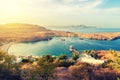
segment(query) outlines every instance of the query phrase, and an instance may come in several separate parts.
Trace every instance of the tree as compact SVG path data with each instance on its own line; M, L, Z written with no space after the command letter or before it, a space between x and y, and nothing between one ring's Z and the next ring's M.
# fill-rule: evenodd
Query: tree
M0 80L21 80L21 78L19 74L16 74L12 75L12 74L17 72L14 72L19 70L17 70L16 70L15 66L16 68L16 64L14 63L16 59L16 57L12 55L7 54L7 53L0 50ZM14 70L14 71L11 70L15 69ZM20 72L21 71L19 71L19 72Z
M72 65L74 65L75 62L74 61L66 60L57 60L55 63L57 67L68 67Z
M68 58L68 56L64 54L61 55L57 58L60 60L67 60Z
M0 62L3 61L7 53L1 50L0 51Z
M72 58L74 59L72 60L77 60L79 57L79 53L78 52L74 52Z
M99 59L98 52L97 54L96 50L84 50L84 53L91 56L92 57L96 59Z
M92 57L96 59L99 59L98 53L94 50L91 50L90 54L91 56Z
M33 72L34 76L35 74L34 78L37 74L41 79L42 80L47 80L51 78L56 78L54 77L55 73L54 75L55 71L54 69L55 69L54 59L51 55L47 55L45 56L44 56L40 58L39 58L37 63L38 65L34 71Z
M49 63L54 62L54 57L53 59L52 55L46 55L42 57L41 60Z

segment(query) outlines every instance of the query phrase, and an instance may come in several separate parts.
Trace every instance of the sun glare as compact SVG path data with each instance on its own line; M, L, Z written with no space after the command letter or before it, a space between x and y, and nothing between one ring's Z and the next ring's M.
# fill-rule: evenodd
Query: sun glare
M10 17L14 16L18 15L18 14L20 11L20 7L16 4L6 4L4 7L3 5L4 9L3 7L3 12L9 16L12 16Z

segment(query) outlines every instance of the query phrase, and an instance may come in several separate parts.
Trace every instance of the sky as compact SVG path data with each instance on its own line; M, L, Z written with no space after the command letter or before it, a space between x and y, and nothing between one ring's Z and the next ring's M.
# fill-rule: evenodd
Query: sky
M0 24L11 23L25 23L36 24L44 26L48 26L59 25L59 26L66 25L78 25L83 24L91 26L106 27L120 27L120 0L1 0L0 3Z

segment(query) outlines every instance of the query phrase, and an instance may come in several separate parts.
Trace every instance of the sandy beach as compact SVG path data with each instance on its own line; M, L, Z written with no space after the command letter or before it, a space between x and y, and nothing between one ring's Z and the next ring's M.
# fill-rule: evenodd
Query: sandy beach
M15 44L15 42L9 42L11 43L2 44L4 45L0 46L0 49L3 51L8 52L9 49L12 44Z

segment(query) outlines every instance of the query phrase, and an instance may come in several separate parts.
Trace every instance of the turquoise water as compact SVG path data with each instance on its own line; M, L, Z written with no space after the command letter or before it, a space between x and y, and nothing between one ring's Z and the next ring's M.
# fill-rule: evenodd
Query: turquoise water
M49 54L56 56L59 56L61 54L67 54L68 56L72 56L72 54L69 50L69 46L73 46L76 49L80 51L87 50L85 49L89 50L93 49L100 50L107 50L111 49L120 50L120 39L112 41L108 41L92 40L86 39L80 40L79 38L73 37L71 38L65 37L64 36L65 41L60 40L64 37L54 37L52 40L47 41L43 41L27 43L20 43L14 44L10 47L8 51L10 54L21 55L36 55L40 56L44 55Z

